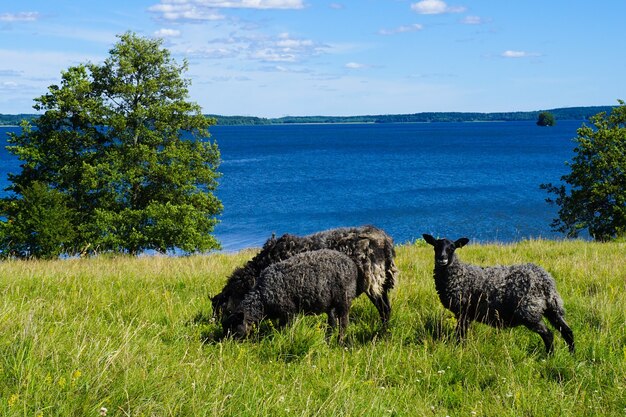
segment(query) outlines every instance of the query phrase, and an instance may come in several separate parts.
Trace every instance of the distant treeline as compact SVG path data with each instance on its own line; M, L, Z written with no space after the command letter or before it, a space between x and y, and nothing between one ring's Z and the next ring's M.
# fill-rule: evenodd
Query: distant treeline
M590 106L584 107L562 108L524 112L471 113L467 112L428 112L409 114L347 116L289 116L278 118L265 118L242 116L231 116L209 115L217 120L218 125L253 125L286 124L327 123L416 123L439 122L476 122L499 121L537 121L540 112L547 111L554 115L556 120L586 120L600 112L605 112L609 113L614 106Z
M289 116L278 118L264 118L249 116L235 116L207 115L207 117L215 118L218 125L266 125L320 123L417 123L440 122L475 122L498 121L536 121L540 112L544 111L552 113L556 120L586 120L600 112L605 112L609 113L614 106L588 106L583 107L559 108L555 109L524 112L506 112L486 113L464 112L428 112L409 114L347 116ZM18 125L23 118L31 119L38 116L33 114L0 115L0 125Z
M25 119L31 120L34 118L38 117L38 115L32 114L0 114L0 126L4 126L19 125L22 120Z

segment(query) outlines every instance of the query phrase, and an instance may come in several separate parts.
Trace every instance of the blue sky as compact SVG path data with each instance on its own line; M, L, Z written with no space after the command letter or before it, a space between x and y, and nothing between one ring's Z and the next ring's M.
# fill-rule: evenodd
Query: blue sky
M275 117L287 115L347 115L409 113L432 111L519 111L578 106L616 104L617 99L626 99L625 1L531 0L490 1L486 0L218 0L109 0L105 2L24 0L10 2L0 1L0 113L32 112L33 99L45 93L48 86L59 82L61 70L82 62L102 62L116 40L116 35L131 30L143 36L161 37L177 61L189 60L190 98L201 105L205 113Z

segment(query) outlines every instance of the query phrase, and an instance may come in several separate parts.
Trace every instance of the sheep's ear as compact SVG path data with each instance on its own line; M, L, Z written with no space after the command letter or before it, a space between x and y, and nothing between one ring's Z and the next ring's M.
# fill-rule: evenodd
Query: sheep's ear
M434 246L436 242L435 238L432 236L428 234L423 234L423 239L429 244Z
M211 298L212 307L214 312L215 313L217 309L217 306L222 303L223 296L222 293L219 293Z
M467 238L460 238L454 242L454 244L457 249L462 247L469 243L469 239Z

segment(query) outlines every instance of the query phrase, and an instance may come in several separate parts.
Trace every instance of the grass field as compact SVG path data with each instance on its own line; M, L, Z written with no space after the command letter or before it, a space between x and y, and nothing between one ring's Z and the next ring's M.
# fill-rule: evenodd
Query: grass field
M266 325L247 341L218 340L219 328L209 320L211 313L209 295L217 293L232 270L249 259L253 252L172 258L103 258L50 261L0 262L0 416L187 416L626 416L626 243L527 241L510 245L470 245L457 252L463 260L483 265L535 262L554 274L567 311L566 318L575 333L577 352L570 356L561 335L555 335L555 353L547 357L540 337L524 328L499 330L473 323L464 344L453 341L454 318L441 306L434 289L432 249L422 244L397 247L397 263L401 272L392 296L393 314L389 334L378 334L378 313L364 295L354 303L345 347L325 340L325 317L300 317L287 329L277 331Z

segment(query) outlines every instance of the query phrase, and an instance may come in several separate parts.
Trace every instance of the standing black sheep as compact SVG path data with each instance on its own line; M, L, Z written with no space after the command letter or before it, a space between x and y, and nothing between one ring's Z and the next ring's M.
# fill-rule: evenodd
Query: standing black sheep
M388 293L394 286L398 270L394 262L395 252L392 239L382 230L372 226L331 229L302 237L286 234L277 239L273 237L266 242L260 252L243 266L233 272L221 292L212 298L213 311L216 316L226 318L234 311L243 298L254 285L262 270L274 263L287 259L296 254L321 249L333 249L348 255L355 263L358 270L357 295L365 292L377 309L384 325L388 322L391 311Z
M331 331L339 319L339 330L338 339L341 343L349 320L348 316L352 301L357 295L357 268L351 258L338 251L323 249L299 254L284 261L273 264L263 270L254 286L247 294L234 312L224 322L226 331L238 337L246 337L252 327L265 318L278 319L280 324L284 324L297 313L317 314L326 313Z
M425 241L434 247L435 257L434 277L437 292L443 305L455 314L457 321L457 337L463 338L471 321L475 320L497 327L512 327L522 325L542 336L547 352L553 351L553 334L542 321L543 315L562 334L571 352L575 350L573 332L564 320L563 302L556 289L556 285L552 276L539 266L532 264L501 266L483 268L461 262L455 254L455 250L464 246L470 241L465 237L452 242L446 239L437 240L430 235L423 234Z

